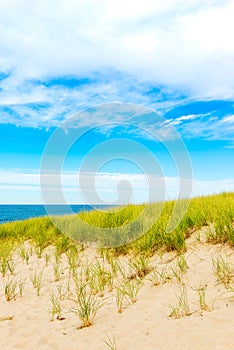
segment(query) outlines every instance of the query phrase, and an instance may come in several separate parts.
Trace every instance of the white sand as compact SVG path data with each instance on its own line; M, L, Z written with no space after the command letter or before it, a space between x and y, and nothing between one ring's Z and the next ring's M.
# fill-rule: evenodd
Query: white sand
M188 299L191 315L177 319L168 317L171 311L169 304L176 304L176 296L179 292L179 286L175 278L164 285L154 286L149 280L145 279L135 304L125 304L122 314L117 313L115 298L115 289L111 292L105 291L105 305L97 314L94 320L94 324L89 328L77 329L81 322L77 316L70 311L73 304L70 300L62 300L62 315L66 319L62 321L55 320L51 323L49 314L50 302L50 294L52 290L56 291L56 286L62 283L66 285L68 270L65 270L61 281L54 283L52 260L46 268L44 258L39 259L35 256L31 257L27 266L18 255L14 258L17 264L15 272L16 278L22 277L26 284L22 299L18 295L15 301L6 301L3 291L3 284L7 277L0 279L0 348L5 350L20 349L38 349L48 350L109 349L101 339L107 339L107 335L116 339L117 349L136 350L146 350L150 349L159 350L173 349L175 350L234 349L233 333L234 321L234 292L229 294L223 285L217 283L212 267L212 258L220 254L234 263L233 249L224 245L211 245L197 242L194 235L188 242L188 250L185 254L189 268L184 278L188 293ZM213 311L201 311L198 300L198 294L196 290L202 282L207 284L207 303L211 306L211 299L215 298ZM35 269L40 270L44 269L44 280L40 297L36 295L29 277ZM174 257L176 253L168 253L160 257L156 255L152 258L152 263L159 268L169 265L167 261ZM88 249L82 254L82 262L88 258L94 259L94 250ZM9 316L15 317L11 320L1 319ZM64 268L67 263L64 256L63 261Z

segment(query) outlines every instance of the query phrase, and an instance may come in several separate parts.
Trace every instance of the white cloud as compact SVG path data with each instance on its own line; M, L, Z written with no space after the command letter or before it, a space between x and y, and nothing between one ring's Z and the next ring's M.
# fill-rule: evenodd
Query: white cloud
M222 119L221 123L234 123L234 115L229 115L231 116L227 116Z
M155 141L160 140L163 142L170 140L179 140L182 138L187 139L199 137L209 140L225 140L232 141L234 133L234 116L232 115L221 117L216 116L214 111L210 113L183 115L174 119L167 119L148 108L145 108L141 106L124 103L116 103L112 104L105 104L86 110L77 113L67 122L68 126L92 128L100 125L98 131L109 136L116 125L122 125L121 136L125 132L129 135ZM128 129L127 125L135 126L135 128Z
M207 195L212 194L218 193L226 191L226 192L230 191L234 192L234 178L227 178L229 179L224 179L218 180L208 181L196 179L194 180L193 195L197 196L207 194Z
M169 121L151 109L143 107L139 105L128 103L117 102L113 103L108 103L104 104L80 111L81 112L76 113L61 126L66 130L67 128L85 128L88 130L94 128L99 132L108 136L110 136L112 131L118 127L121 126L120 134L123 136L126 132L127 136L133 135L137 138L142 138L155 141L159 141L176 140L180 141L180 136L177 132L173 124L173 122ZM82 129L82 134L85 131Z
M170 102L162 103L161 92L152 98L152 96L147 96L144 91L150 88L143 84L139 84L131 77L126 84L126 78L118 74L113 72L112 79L110 71L106 80L100 76L94 80L75 89L64 86L53 86L49 87L41 86L37 86L32 82L23 82L21 87L26 92L23 92L16 87L0 92L0 108L2 107L0 121L4 123L10 122L18 125L38 127L43 126L47 127L60 125L61 121L70 117L75 113L84 109L102 104L118 101L143 105L151 108L164 109L180 103L174 99L177 97L172 97Z
M234 30L233 12L234 8L234 1L202 0L185 2L181 0L149 0L145 2L105 0L101 2L96 0L72 0L68 2L63 0L54 1L38 0L29 4L27 0L1 0L0 27L1 49L0 72L9 72L9 77L0 82L0 105L16 105L45 102L56 105L57 109L50 107L44 111L45 119L52 119L51 123L57 123L56 115L59 109L66 116L85 106L116 100L121 100L160 108L160 93L152 98L144 96L146 86L168 87L174 93L188 94L191 99L224 98L234 98L234 48L232 34ZM98 71L100 74L95 82L79 88L74 92L63 87L43 87L40 82L58 76L94 77ZM36 124L35 115L31 117L32 123ZM24 118L26 112L22 110L20 118ZM29 84L31 78L39 81ZM43 112L36 118L41 120ZM119 72L120 76L115 76L114 72ZM7 120L8 114L3 121Z
M179 117L169 123L175 126L178 131L183 138L187 139L192 138L201 137L208 140L226 140L232 142L234 133L234 115L227 116L220 118L212 114L200 114L196 115L191 115Z
M78 173L63 173L61 177L62 189L67 203L88 203L99 203L103 201L108 204L115 203L124 203L130 199L125 196L130 184L132 192L131 202L135 203L146 202L150 200L176 199L179 195L180 187L180 179L177 177L166 177L162 178L151 175L143 174L102 173L95 174L91 173L87 173L79 174L85 177L85 182L82 182L83 194L81 194L79 186ZM0 171L0 190L2 203L7 203L10 197L10 203L34 203L36 198L38 204L41 202L40 195L40 175L37 173L25 173L13 171ZM193 179L193 189L191 196L212 194L224 191L234 191L234 178L209 181ZM52 198L57 198L56 195L59 189L54 183L54 179L52 175L46 175L45 189L52 194ZM190 180L182 180L184 185L189 185ZM94 194L99 196L99 201L91 201L97 198ZM92 186L94 177L95 179L94 187ZM86 200L82 197L85 193ZM123 201L118 202L118 198Z
M171 120L170 123L173 125L177 125L183 123L185 121L190 121L201 117L201 115L191 114L193 115L187 115L176 118L175 120Z

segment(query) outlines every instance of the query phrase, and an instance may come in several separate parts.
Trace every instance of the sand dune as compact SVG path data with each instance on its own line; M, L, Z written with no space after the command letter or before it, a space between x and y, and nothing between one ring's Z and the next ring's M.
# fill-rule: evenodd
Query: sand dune
M98 312L91 327L77 329L81 322L77 315L70 311L74 303L67 298L61 301L62 310L61 315L64 320L58 320L50 321L50 295L52 290L57 291L57 286L63 284L64 290L68 280L67 257L63 256L61 263L64 271L59 282L54 282L53 257L46 267L45 258L39 258L34 254L30 256L28 265L15 253L14 260L16 264L15 278L24 281L25 285L22 297L16 295L16 300L6 301L4 293L4 284L10 276L1 277L0 294L1 305L0 312L0 348L5 350L20 349L62 350L67 349L75 350L80 349L109 349L103 340L113 336L116 341L117 349L136 350L161 350L172 349L176 350L233 349L234 343L232 335L234 320L234 293L230 292L222 283L218 283L214 273L212 259L220 255L234 264L233 248L223 245L211 245L196 240L196 233L187 242L188 249L185 255L188 268L183 277L183 282L186 287L189 310L188 316L177 318L169 317L172 311L172 307L177 305L182 286L173 275L166 283L155 286L146 276L135 303L124 301L123 313L118 313L116 307L115 288L110 292L106 287L103 299L105 304ZM171 269L175 264L176 253L171 252L151 257L151 265L159 270L165 268L171 273ZM29 277L36 271L43 271L43 281L40 296L37 296ZM80 253L81 263L96 261L97 255L94 249L89 248ZM198 289L202 287L206 286L205 293L208 310L202 310L199 302ZM121 257L122 265L127 264L128 257ZM51 255L53 248L49 248ZM71 299L75 297L71 295Z

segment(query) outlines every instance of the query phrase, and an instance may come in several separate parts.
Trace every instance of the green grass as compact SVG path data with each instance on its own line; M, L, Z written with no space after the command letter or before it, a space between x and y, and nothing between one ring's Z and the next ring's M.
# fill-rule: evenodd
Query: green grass
M212 310L212 306L210 306L207 304L206 297L206 291L207 285L205 284L206 285L202 286L199 288L197 290L199 301L200 309L203 311L210 311Z
M72 311L76 314L81 322L79 328L88 327L92 325L97 314L107 301L115 300L118 313L122 313L125 307L135 303L146 279L156 286L177 281L179 285L179 292L171 307L170 317L177 318L191 315L188 299L187 288L183 281L187 279L186 274L189 268L186 259L186 238L190 237L193 232L198 237L206 238L207 242L234 245L234 193L222 193L222 194L191 199L186 213L180 223L169 232L168 225L175 223L180 215L178 209L185 205L187 201L182 201L172 216L175 205L174 201L144 205L129 205L113 211L103 212L94 211L71 216L63 216L55 218L60 228L64 228L64 232L73 233L70 237L62 234L49 217L38 218L0 225L0 277L3 283L2 293L8 301L13 301L24 294L23 299L27 298L27 290L30 286L35 288L37 296L48 281L55 287L56 293L52 293L50 299L50 312L51 320L55 318L60 319L61 309L66 310L68 301L73 303ZM212 260L214 273L218 283L222 283L226 288L225 293L233 293L234 269L232 262L219 255ZM201 285L197 290L197 303L199 302L199 312L213 310L213 301L207 303L207 296L206 285ZM19 271L18 264L19 259L29 266L25 267L30 275L23 280L20 276L16 277ZM87 259L90 250L82 251L90 243L97 243L96 252L92 251L91 260ZM164 252L175 251L171 258L164 264L163 259L157 262ZM116 348L115 338L107 337L105 344L110 348ZM54 276L49 275L48 265L53 268ZM114 246L121 241L129 243L122 246ZM104 229L104 233L100 234L99 229ZM46 294L46 287L42 290ZM144 295L144 288L140 294ZM108 248L112 243L113 247Z
M36 291L38 297L40 295L40 291L42 286L43 278L43 271L37 272L36 270L30 277L31 283L32 281L33 286Z
M53 321L55 317L55 315L58 319L61 315L61 306L60 299L52 292L50 296L50 301L51 303L49 312L51 316L50 320Z
M16 296L17 282L14 278L10 279L9 278L6 282L5 280L4 289L5 297L7 301L14 300L16 300Z
M213 267L214 273L217 279L217 281L223 283L226 288L228 288L230 285L233 279L234 275L234 266L229 262L221 256L217 256L216 258L213 258Z
M35 246L38 257L42 256L43 250L50 245L55 245L57 254L65 253L78 243L83 244L91 241L101 247L108 247L113 246L112 251L113 256L130 253L135 255L140 253L151 256L158 250L167 251L175 250L181 253L186 250L185 240L194 230L198 230L205 226L213 226L212 234L206 237L212 243L227 243L234 247L234 192L209 196L199 197L191 199L186 213L178 226L170 232L167 229L171 216L175 222L180 214L179 210L172 215L175 205L174 201L144 205L129 205L118 210L104 212L96 211L81 213L77 215L56 217L55 221L62 231L69 234L70 238L62 234L49 218L45 217L10 223L0 225L0 244L5 246L0 251L0 258L1 272L4 276L8 269L7 262L10 258L13 245L18 245L27 240ZM181 200L179 205L183 206L186 201ZM7 257L5 251L9 251Z
M108 349L112 350L116 350L117 348L117 346L115 338L113 336L111 337L107 335L105 340L104 338L103 341L107 346Z
M124 297L128 298L131 302L131 303L135 303L137 300L137 296L139 292L142 285L142 282L138 279L139 280L131 279L132 280L124 279L121 284L117 287L119 291L123 296Z
M104 304L99 299L98 301L97 296L92 294L87 291L87 285L83 283L82 282L77 290L77 296L75 300L73 300L75 303L74 307L70 310L73 312L79 317L82 322L81 326L77 327L79 328L83 328L91 326L97 313Z
M176 297L176 301L175 303L170 305L171 309L171 313L170 313L169 317L176 318L176 319L187 316L191 315L188 300L187 292L187 288L185 284L182 284L180 287L180 295L179 293Z

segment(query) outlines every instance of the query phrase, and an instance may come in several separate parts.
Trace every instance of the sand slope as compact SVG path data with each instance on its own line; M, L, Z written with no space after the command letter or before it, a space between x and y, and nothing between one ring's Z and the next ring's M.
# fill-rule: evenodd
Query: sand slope
M180 292L180 285L174 278L162 285L155 286L146 277L137 298L137 302L133 304L125 302L122 314L116 312L115 291L105 291L105 305L97 314L93 324L90 328L76 329L80 324L79 318L70 311L73 304L71 300L62 300L62 316L66 318L62 321L56 320L51 322L49 313L50 303L50 294L52 290L56 291L56 286L60 284L66 285L68 272L66 268L66 257L63 257L64 274L59 282L54 282L52 260L46 268L44 258L39 259L34 255L30 258L28 266L17 254L14 258L16 263L15 275L25 281L25 289L21 299L18 295L15 301L6 301L4 293L4 282L8 277L0 277L0 345L0 349L8 350L17 349L70 350L85 349L109 349L101 339L106 339L106 335L113 336L116 340L118 349L135 350L150 349L161 350L172 349L176 350L233 349L234 345L233 333L234 321L234 293L227 293L227 289L221 284L217 284L216 278L213 272L212 259L220 254L234 263L233 249L224 245L211 245L197 241L195 235L187 241L188 249L185 255L189 267L183 279L187 287L188 301L191 315L177 319L168 317L172 310L169 304L176 305L176 297ZM152 265L160 269L166 267L170 268L174 263L175 253L167 253L160 257L156 255L152 258ZM44 280L40 297L36 295L29 277L35 269L44 271L43 276ZM197 288L203 284L207 284L206 300L212 311L202 311L199 304ZM81 261L95 260L95 251L90 248L81 253ZM1 320L1 318L12 316L12 320Z

